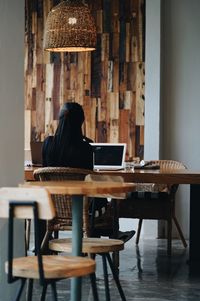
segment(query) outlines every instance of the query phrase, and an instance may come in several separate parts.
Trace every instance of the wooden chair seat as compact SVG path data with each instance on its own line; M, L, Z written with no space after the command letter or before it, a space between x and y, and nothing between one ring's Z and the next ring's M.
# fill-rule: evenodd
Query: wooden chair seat
M94 238L83 238L82 251L84 253L94 254L101 253L106 253L111 252L120 251L124 249L124 242L120 240L116 239L112 239ZM49 242L49 248L54 251L65 252L71 252L72 250L72 242L71 238L68 238L64 239L54 239Z
M85 258L76 256L58 256L46 255L42 257L43 262L43 266L45 279L60 279L72 277L78 277L88 275L95 272L95 261L89 258ZM27 257L21 257L13 259L13 276L18 277L35 279L39 279L38 260L37 256L29 256ZM8 265L6 261L6 272L8 272Z

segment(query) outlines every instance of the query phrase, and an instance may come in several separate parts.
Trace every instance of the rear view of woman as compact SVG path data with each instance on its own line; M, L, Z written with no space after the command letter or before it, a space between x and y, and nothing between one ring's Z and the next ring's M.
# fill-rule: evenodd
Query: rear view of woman
M88 143L93 141L83 136L82 131L82 125L85 119L83 110L81 105L77 103L73 102L66 102L63 106L60 112L59 117L59 123L56 132L54 136L50 136L45 139L43 146L42 154L43 160L43 167L64 167L81 168L86 169L93 170L93 153L92 146ZM106 198L99 198L101 199L94 198L91 204L89 212L90 216L92 216L91 221L96 216L102 215L106 212L108 203ZM136 231L129 231L127 232L119 232L119 237L125 241L129 240L133 236Z
M82 135L82 125L85 119L83 110L81 105L75 102L66 102L63 106L60 112L59 117L59 123L56 132L54 136L50 136L45 139L43 146L42 154L43 160L43 166L62 167L69 167L89 169L93 170L93 155L92 146L88 143L92 141Z

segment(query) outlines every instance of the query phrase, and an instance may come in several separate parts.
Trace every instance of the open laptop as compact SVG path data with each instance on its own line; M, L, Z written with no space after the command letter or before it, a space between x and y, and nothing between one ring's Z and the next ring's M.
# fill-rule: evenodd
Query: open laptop
M124 164L126 151L126 143L90 143L93 147L94 155L93 166L94 170L115 170L122 169L124 168Z
M30 143L31 151L32 165L35 166L42 166L42 148L43 142L33 142L33 141Z

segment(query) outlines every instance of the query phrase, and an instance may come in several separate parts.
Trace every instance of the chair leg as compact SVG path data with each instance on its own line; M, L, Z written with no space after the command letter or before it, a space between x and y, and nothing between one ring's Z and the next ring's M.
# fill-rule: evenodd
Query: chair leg
M32 297L33 285L33 279L28 279L27 292L27 301L32 301Z
M21 284L17 292L17 294L14 300L17 301L19 301L23 291L26 280L27 279L21 279Z
M25 222L25 252L26 256L29 249L30 243L30 239L31 225L31 221L30 219L26 219Z
M121 300L126 301L126 299L120 283L119 278L115 270L115 268L113 264L112 260L109 253L106 253L105 255L109 263L114 279L118 289L119 293L121 297Z
M54 239L58 239L59 237L59 231L54 231Z
M52 282L51 285L52 292L53 300L56 301L58 300L57 295L56 283L54 282Z
M115 268L117 273L119 274L119 251L116 251L112 253L113 265L114 263Z
M90 278L91 282L92 290L94 301L99 301L98 293L97 290L96 279L96 275L97 274L94 273L90 274Z
M111 201L111 205L113 209L113 234L111 238L117 239L118 238L119 226L119 219L118 208L118 204L117 200L113 199ZM112 256L113 262L115 266L117 271L119 272L119 253L120 252L116 251L112 253Z
M105 292L106 294L106 301L110 301L110 293L109 288L108 275L107 266L106 259L106 255L104 254L102 254L103 269L104 275Z
M94 253L90 253L89 255L91 259L95 260L96 256L96 254Z
M43 286L42 291L42 293L40 301L45 301L46 293L47 289L47 285L46 282Z
M41 251L42 253L46 252L46 250L48 247L49 240L52 233L52 231L49 231L47 230L44 237L42 242L41 245Z
M138 226L137 235L136 240L136 244L139 244L140 235L141 231L142 225L143 220L141 219L139 219Z
M186 248L187 247L187 243L184 237L183 233L179 224L178 221L174 215L173 218L173 219L179 234L184 247Z
M167 236L167 254L170 258L171 254L172 242L172 219L171 219L167 221L167 226L168 224L167 231L168 231Z

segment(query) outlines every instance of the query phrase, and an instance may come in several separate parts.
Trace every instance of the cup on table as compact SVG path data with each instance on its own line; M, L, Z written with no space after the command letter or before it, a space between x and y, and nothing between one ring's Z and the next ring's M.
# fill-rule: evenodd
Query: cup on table
M133 173L134 169L134 166L135 162L133 161L129 161L125 162L125 170L128 171L132 171Z

